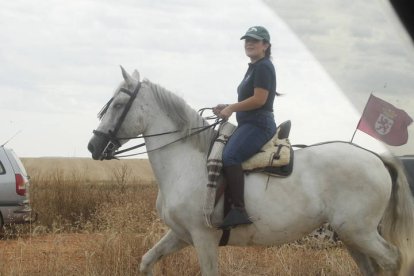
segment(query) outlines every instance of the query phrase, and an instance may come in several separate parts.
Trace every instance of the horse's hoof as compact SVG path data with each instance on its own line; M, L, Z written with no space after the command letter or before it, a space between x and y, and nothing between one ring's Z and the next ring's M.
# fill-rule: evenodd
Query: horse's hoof
M153 276L153 274L151 270L152 269L147 268L149 267L145 265L143 265L142 262L139 269L140 275L149 276Z

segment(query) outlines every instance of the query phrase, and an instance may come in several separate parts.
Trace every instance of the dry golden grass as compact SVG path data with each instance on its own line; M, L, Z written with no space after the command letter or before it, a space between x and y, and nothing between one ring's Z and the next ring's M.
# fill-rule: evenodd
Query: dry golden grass
M141 181L143 182L154 181L153 173L150 165L147 159L131 159L102 161L95 161L90 158L48 158L23 158L22 160L26 168L31 176L36 178L40 176L47 177L58 172L68 179L74 178L80 178L84 181L89 182L105 182L117 180L120 172L126 170L128 177L128 182Z
M33 208L39 213L39 220L32 225L18 226L6 229L5 237L0 242L0 275L137 275L141 256L157 242L167 229L156 216L155 205L157 189L153 175L147 160L127 160L106 162L99 162L86 159L62 159L38 158L22 160L32 178L31 199ZM321 243L314 240L308 240L304 242L276 247L251 247L247 248L231 247L220 248L219 262L222 275L359 275L356 266L342 247ZM194 247L189 247L163 259L155 266L154 275L201 275Z

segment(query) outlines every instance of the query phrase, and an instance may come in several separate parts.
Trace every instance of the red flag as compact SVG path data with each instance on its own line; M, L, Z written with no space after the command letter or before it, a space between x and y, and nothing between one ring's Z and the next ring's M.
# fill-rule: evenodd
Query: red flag
M414 120L403 110L397 108L385 101L376 97L371 94L363 113L357 128L358 129L370 135L375 138L384 142L389 145L395 146L399 146L407 143L408 139L408 133L407 128Z

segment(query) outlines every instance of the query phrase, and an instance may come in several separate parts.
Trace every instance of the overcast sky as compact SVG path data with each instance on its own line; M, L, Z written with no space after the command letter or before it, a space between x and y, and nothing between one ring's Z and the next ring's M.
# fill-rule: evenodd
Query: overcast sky
M377 1L366 3L355 3L348 7L348 1L326 1L325 5L319 5L320 1L308 1L299 7L299 1L286 1L232 0L226 1L210 0L192 1L188 0L90 1L73 0L9 1L2 1L0 12L0 113L0 144L21 130L9 144L22 157L56 156L71 157L88 157L87 142L99 122L95 115L109 99L122 78L119 64L131 72L136 69L145 77L179 95L194 109L236 101L236 87L243 77L249 61L245 55L240 38L251 25L262 25L268 28L272 38L273 61L277 71L278 91L286 95L276 98L274 109L277 123L290 119L293 123L291 134L292 143L310 144L330 140L350 140L357 124L363 107L371 92L405 110L413 117L414 104L410 93L413 86L413 50L404 37L396 34L397 24L388 18L387 7ZM379 142L363 133L358 132L353 142L377 151L384 150ZM413 129L411 125L409 145L391 149L400 154L414 153Z

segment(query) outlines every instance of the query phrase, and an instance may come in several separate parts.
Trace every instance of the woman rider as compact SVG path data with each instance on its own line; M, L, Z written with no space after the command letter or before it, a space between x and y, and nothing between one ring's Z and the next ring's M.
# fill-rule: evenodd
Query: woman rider
M273 114L273 104L276 93L276 75L274 66L270 58L271 52L270 36L267 30L261 26L253 26L247 30L246 34L240 38L245 40L244 47L246 55L250 58L249 66L243 79L237 89L238 97L238 102L229 105L219 104L213 110L215 114L224 119L228 119L235 111L238 125L236 129L223 150L223 170L232 204L231 209L224 219L220 228L224 229L240 225L252 223L247 214L244 202L244 176L241 164L259 151L264 144L273 137L276 131L276 126Z

